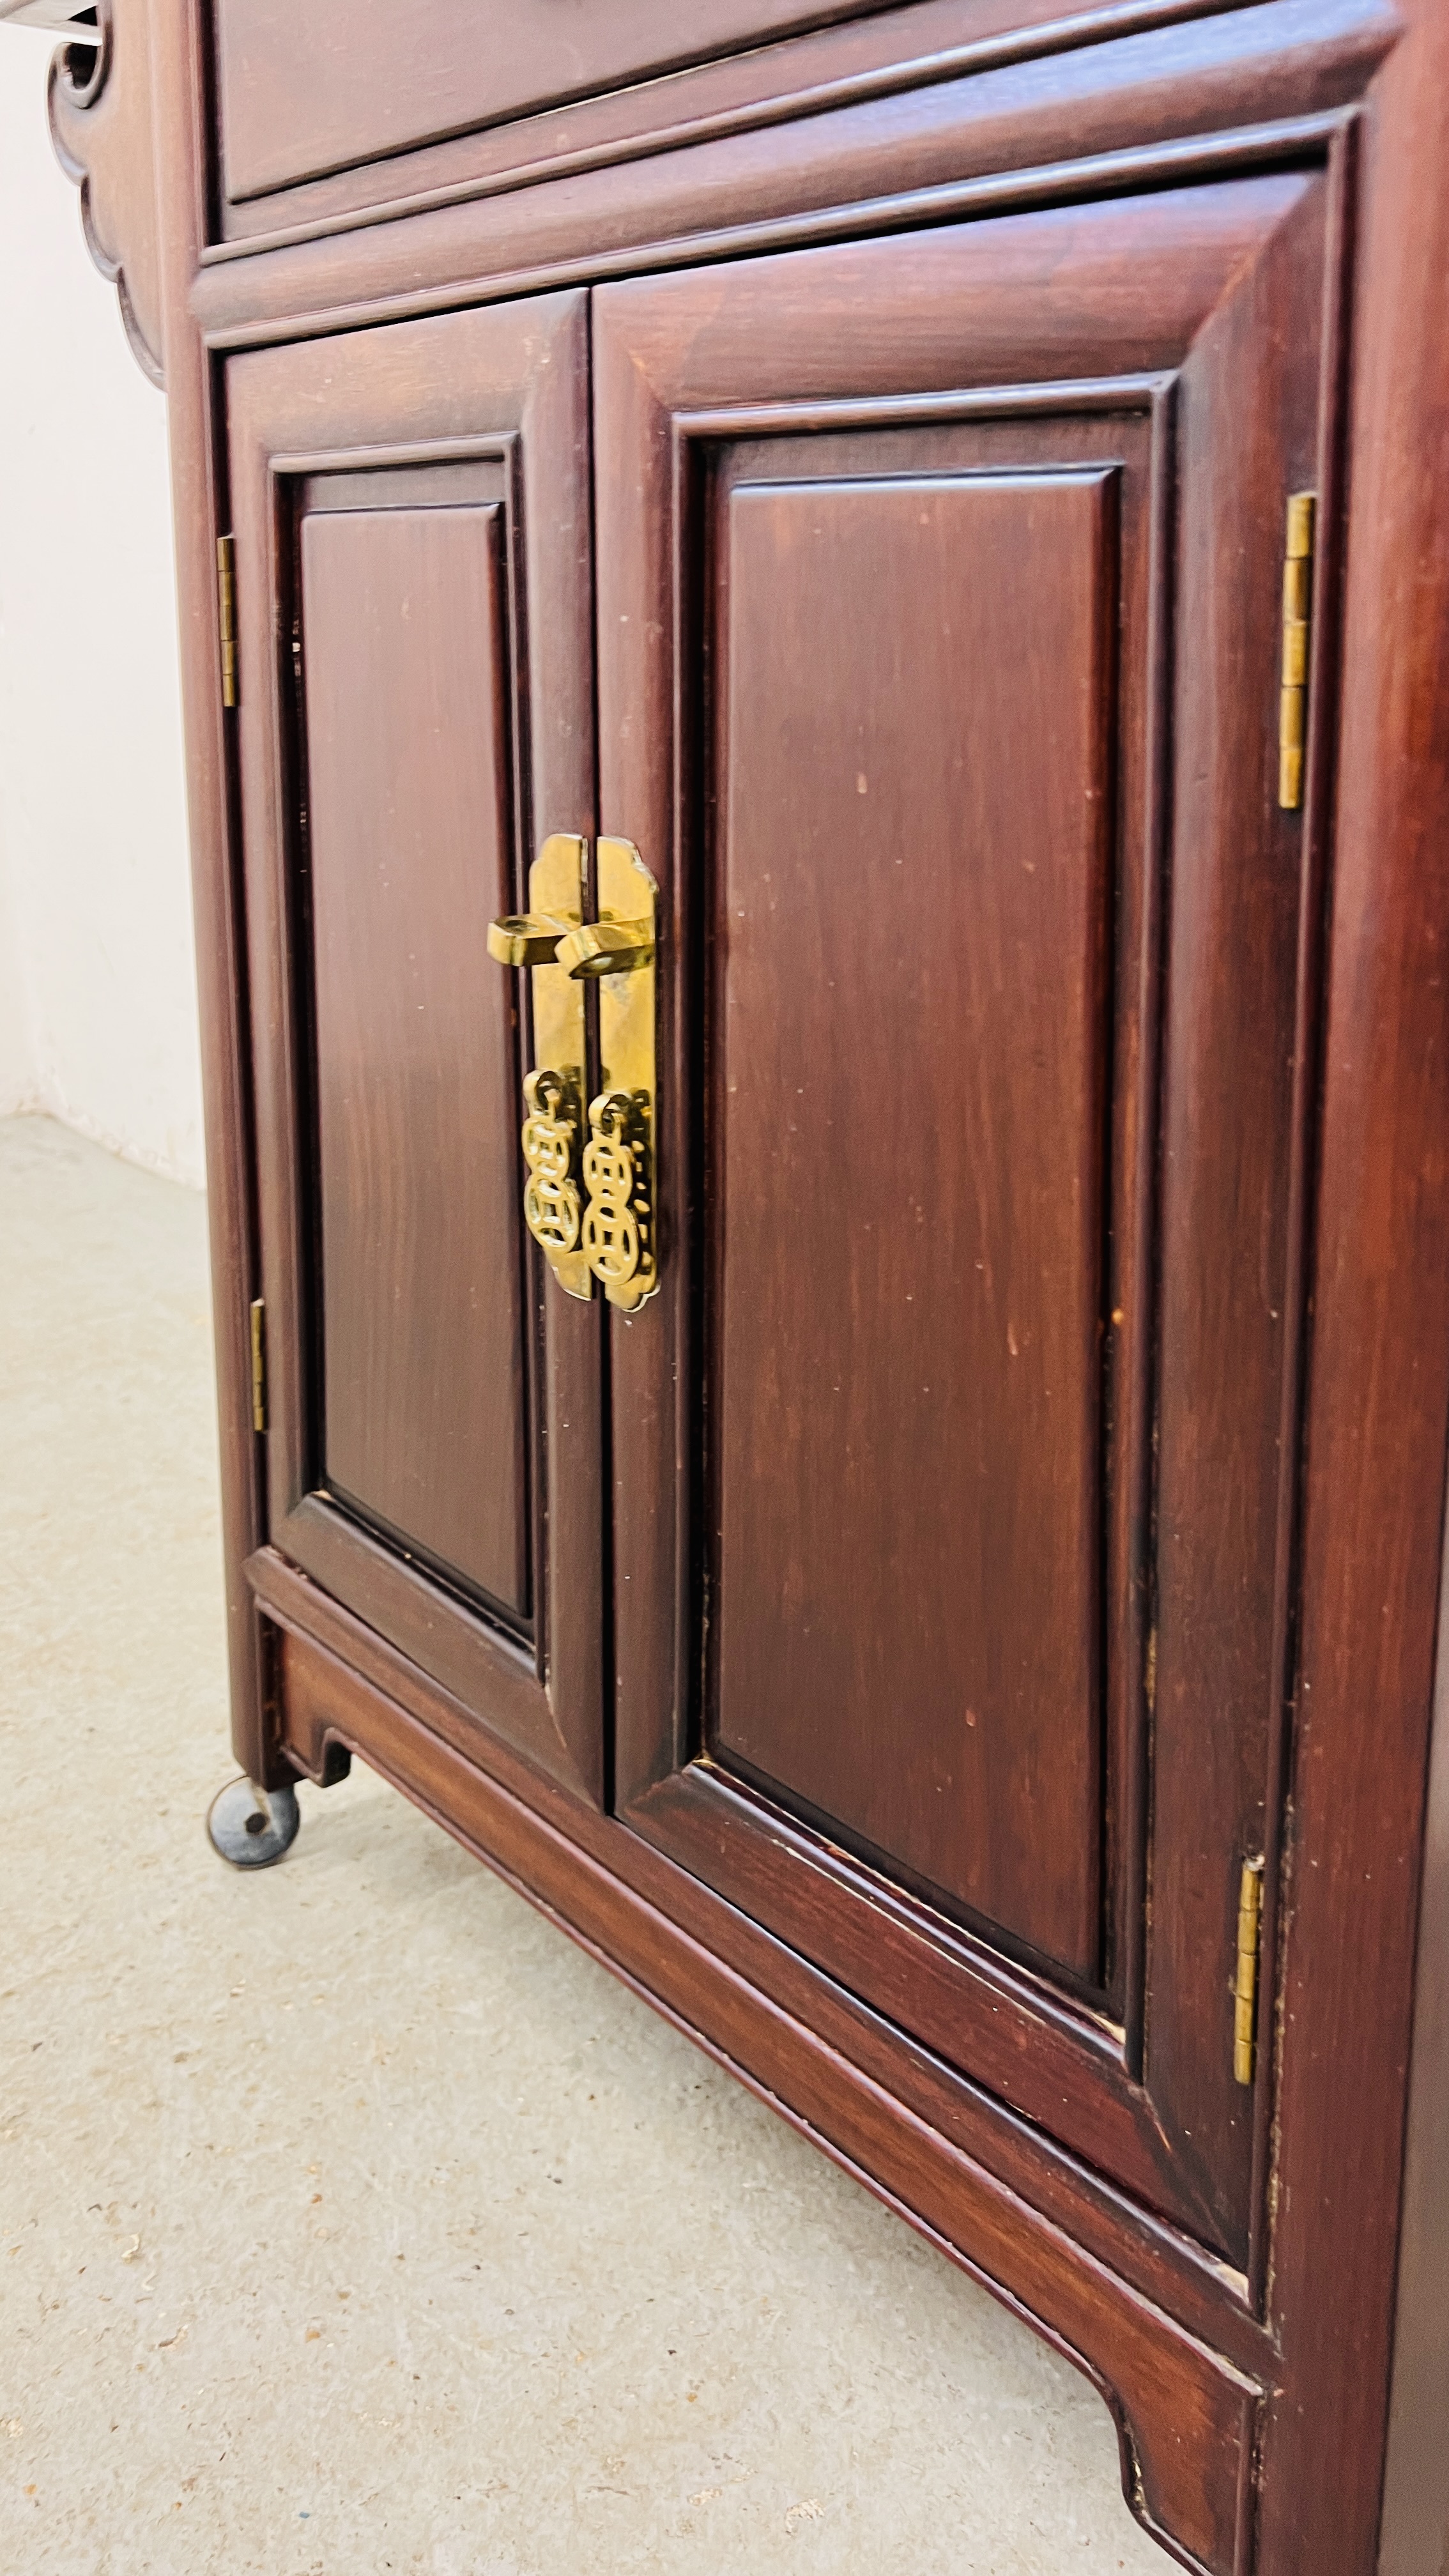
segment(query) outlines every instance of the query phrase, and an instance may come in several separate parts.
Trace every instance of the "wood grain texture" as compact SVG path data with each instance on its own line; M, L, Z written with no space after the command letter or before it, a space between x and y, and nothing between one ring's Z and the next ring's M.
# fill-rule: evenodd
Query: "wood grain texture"
M710 1274L718 1316L712 1745L839 1829L1090 1983L1100 1974L1100 1359L1116 564L1111 473L869 478L858 479L735 486L718 578L727 659L718 679L718 856L711 940L716 985Z
M234 777L219 684L216 642L216 551L219 460L226 446L210 362L190 321L189 295L207 215L207 143L200 30L185 0L155 0L152 54L159 287L169 365L167 390L172 500L175 524L181 695L184 719L205 1128L208 1232L219 1421L219 1481L232 1751L241 1769L254 1781L278 1787L294 1775L279 1745L270 1645L243 1568L265 1532L264 1472L253 1430L249 1304L260 1289L251 1086L252 1038Z
M1292 1838L1285 1866L1278 2203L1271 2296L1284 2350L1284 2391L1265 2420L1258 2547L1262 2566L1300 2576L1328 2564L1369 2571L1410 2500L1382 2489L1434 1666L1449 1410L1449 840L1449 702L1441 680L1449 641L1449 561L1430 505L1449 460L1449 347L1437 325L1449 247L1449 185L1435 109L1449 79L1449 20L1438 6L1409 0L1404 37L1366 103L1355 223L1341 695L1319 790L1334 821L1309 1393L1302 1434L1306 1462ZM1422 2438L1395 2464L1403 2488L1437 2486L1444 2396L1437 2380L1417 2395ZM1444 2280L1410 2237L1399 2296L1442 2310ZM1404 2576L1440 2576L1442 2538L1435 2534ZM1435 2053L1431 2023L1424 2034L1431 2085Z
M516 1181L519 1077L511 983L487 959L487 921L512 907L513 861L505 532L498 506L334 510L301 517L300 563L321 1234L324 1480L406 1542L522 1619L530 1613L523 1257Z
M1446 2188L1446 2143L1449 2139L1449 1616L1449 1560L1447 1553L1439 1603L1439 1634L1419 1916L1402 2213L1378 2576L1441 2576L1449 2541L1449 2456L1442 2438L1444 2393L1449 2384L1449 2192Z
M635 165L545 176L500 196L422 209L407 221L301 239L264 253L210 255L195 282L193 307L211 346L247 346L305 325L326 330L640 270L685 266L823 239L862 237L1023 203L1059 204L1137 185L1220 175L1226 165L1275 166L1318 150L1392 44L1398 21L1384 0L1266 0L1264 5L920 87L895 100L842 104L780 126L667 149Z
M259 1211L268 1324L270 1531L473 1701L480 1719L520 1728L513 1646L488 1635L476 1611L409 1557L405 1529L384 1546L326 1500L316 1322L325 1289L325 1200L313 1146L314 974L306 907L307 740L296 731L293 635L306 658L295 529L314 510L318 545L347 546L346 521L383 517L387 490L405 534L389 546L432 548L454 604L430 651L394 657L384 679L403 707L364 715L375 739L346 753L351 716L326 702L343 794L350 763L388 795L402 784L441 829L414 846L412 960L374 915L373 974L381 978L393 1068L382 1086L369 1073L364 1122L376 1119L406 1060L397 1024L425 954L431 1003L448 1021L435 1058L453 1126L434 1135L425 1219L447 1234L450 1164L469 1159L470 1252L501 1242L518 1212L517 1097L506 1099L507 1022L517 997L482 949L488 872L521 903L525 855L542 831L593 820L586 313L576 297L352 343L264 354L229 370L228 411L236 533L241 682L238 728L256 1049ZM530 1260L528 1425L533 1565L533 1703L517 1740L587 1797L603 1787L600 1343L596 1311L566 1299ZM447 1410L429 1352L429 1303L442 1283L408 1273L418 1303L392 1347L399 1475L428 1481L428 1432L408 1428L411 1405ZM461 603L468 578L449 534L487 523L507 604L508 672L485 680L476 620L470 680ZM379 858L419 816L354 816L346 837ZM456 1270L454 1367L488 1372L486 1336L475 1336ZM489 1402L520 1400L505 1371L453 1401L479 1431ZM480 1512L477 1470L455 1449L454 1527ZM509 710L505 792L486 763L488 727ZM408 1152L392 1132L389 1189L408 1187ZM338 488L356 474L359 512L337 512ZM361 913L337 911L338 936L362 936ZM510 807L506 856L500 849L502 795ZM385 753L397 772L388 785L376 770Z
M1004 64L1069 53L1081 46L1205 17L1244 0L1093 0L1064 14L1061 0L909 0L907 5L830 23L673 72L469 133L241 202L229 200L218 209L223 241L240 243L338 227L383 208L415 210L528 184L542 176L607 166L838 105L878 98Z
M1121 2029L1041 1975L1019 1967L996 1943L951 1926L940 1910L903 1895L897 1873L858 1861L778 1801L754 1798L708 1760L695 1760L626 1809L631 1826L891 2023L1132 2194L1144 2207L1190 2227L1200 2243L1212 2243L1212 2218L1127 2060Z
M1155 1685L1152 1761L1154 1873L1165 1870L1173 1901L1154 1910L1144 2067L1159 2114L1193 2159L1229 2243L1241 2259L1252 2164L1252 2101L1205 2033L1218 2028L1242 1859L1277 1847L1278 1818L1267 1814L1272 1749L1288 1688L1275 1600L1291 1579L1278 1504L1297 1462L1280 1444L1285 1371L1295 1321L1289 1187L1296 1123L1308 1110L1294 1083L1300 921L1308 846L1301 818L1278 808L1276 727L1266 723L1280 661L1281 563L1286 493L1316 484L1325 399L1322 371L1326 193L1321 186L1280 226L1198 337L1179 389L1176 648L1162 1073L1156 1440ZM1334 552L1326 530L1319 557L1326 583Z
M687 21L663 26L650 0L616 0L604 18L584 0L522 0L496 17L488 45L478 46L474 0L415 0L407 13L379 12L361 42L352 0L314 0L302 14L282 0L216 0L222 158L228 195L240 200L313 175L403 152L440 136L503 120L529 108L656 76L682 62L755 44L775 34L852 13L859 0L695 0Z
M1085 2025L1035 2113L1241 2264L1252 2251L1252 2100L1233 2081L1225 1999L1242 1856L1261 1845L1282 1640L1275 1624L1301 838L1277 814L1262 706L1273 700L1281 517L1292 476L1312 462L1320 406L1319 342L1285 317L1318 313L1324 186L1298 177L1049 214L598 292L596 318L602 819L630 831L668 888L674 926L663 1175L671 1290L614 1347L617 1773L621 1806L789 1941L1025 2108L1040 2014L1026 1989L988 2001L924 1910L912 1917L887 1890L928 1892L921 1810L940 1801L947 1764L932 1695L954 1658L1000 1651L1024 1676L983 1833L1004 1910L1067 1895L1079 1906L1077 1952L1052 1927L1081 1984L1087 1939L1101 1941L1116 2053L1106 2063ZM746 747L746 813L761 816L743 929L730 893L733 538L710 479L739 474L728 509L774 510L791 473L825 510L848 474L862 516L913 476L911 441L994 439L993 464L1114 462L1122 531L1121 663L1108 742L1088 781L1123 797L1113 847L1111 967L1054 879L1061 951L1025 948L1019 928L998 1018L965 982L931 1022L925 968L893 985L893 941L942 972L912 916L946 902L948 956L969 955L982 882L954 882L956 812L945 800L953 700L974 780L1003 778L984 847L1032 901L1024 863L1070 865L1063 811L1038 828L1072 683L1043 669L1029 756L1025 711L1002 714L1012 666L1004 579L983 539L969 580L996 609L991 676L953 658L973 633L963 561L941 683L911 672L897 596L930 634L937 595L908 552L897 570L864 548L858 585L796 618L790 566L760 582L773 628L746 665L770 674ZM1026 1276L1079 1303L1065 1341L1032 1309L1062 1432L1024 1465L1010 1348L957 1336L970 1404L954 1425L995 1513L983 1522L955 1459L919 1457L919 1399L892 1369L923 1285L896 1244L858 1273L850 1225L902 1187L897 1234L925 1197L935 1091L961 1172L1004 1087L1045 1086L1032 1147L970 1219L1009 1297ZM872 1401L888 1504L869 1518L877 1558L895 1570L898 1611L851 1536L856 1489L829 1414ZM1079 1674L1103 1655L1112 1728L1072 1742L1050 1678L1051 1602L1065 1621L1078 1584ZM1117 369L1155 370L1156 443L1075 419L1063 381L1088 377L1109 407ZM732 1620L767 1650L748 1663L742 1721L705 1709L696 1681L704 1645L728 1677ZM908 849L925 903L905 906L908 931L863 904L865 851L894 879ZM697 775L691 707L723 707L718 781ZM950 1388L950 1310L937 1305L916 1382ZM736 1050L728 985L739 952L760 996ZM933 1028L917 1124L902 1091L914 1030ZM1111 975L1113 1036L1083 1049L1094 977ZM719 986L712 1028L691 963L702 913ZM755 1552L736 1607L728 1590L731 1508ZM1057 638L1071 635L1073 683L1104 665L1058 601ZM1238 978L1233 910L1259 915L1253 979ZM834 1582L821 1618L800 1569L807 1541ZM978 1525L998 1544L989 1605L974 1565ZM1162 728L1186 768L1175 800L1159 777ZM913 1622L921 1568L941 1564L931 1618ZM1079 992L1033 971L1075 953ZM702 1494L691 1465L701 1445L725 1470ZM884 803L879 852L862 837L861 805ZM713 1755L686 1797L676 1785L703 1748ZM842 1824L873 1876L842 1865Z
M674 719L681 581L693 538L680 516L690 487L674 475L672 419L786 403L804 428L812 405L1029 385L1178 367L1205 320L1311 183L1288 175L1153 200L1150 222L1133 206L1071 209L736 267L694 278L599 290L595 297L600 598L601 819L606 829L632 831L668 891L678 958L688 954L691 894L679 872ZM638 1495L638 1544L660 1598L676 1596L673 1522L659 1515L654 1480L685 1453L663 1415L650 1357L671 1309L659 1300L615 1346L615 1365L627 1389L627 1489L619 1543L627 1551ZM638 1593L637 1636L621 1626L621 1654L640 1677L631 1728L649 1728L650 1753L625 1757L625 1778L641 1786L676 1740L671 1706L681 1685L672 1652L662 1661L653 1615ZM687 1169L692 1137L681 1107L692 1078L677 1007L665 994L666 1033L677 1076L664 1178Z
M748 57L684 77L734 125L695 140L659 128L664 101L627 96L295 194L287 219L345 226L413 187L441 200L406 219L216 258L200 0L154 0L159 282L169 379L208 1110L234 1720L239 1759L262 1778L285 1776L277 1728L306 1764L333 1722L777 2097L835 2151L1021 2299L1036 2321L1090 2355L1142 2430L1139 2507L1197 2561L1241 2576L1441 2576L1438 2320L1443 2304L1436 2139L1421 2132L1401 2263L1396 2434L1383 2487L1449 1382L1442 688L1448 590L1425 496L1443 483L1448 412L1443 335L1436 326L1449 226L1436 116L1449 80L1443 12L1289 1L892 82L893 13L790 42L885 84L801 113L743 85ZM234 783L216 686L213 543L267 442L244 402L228 429L210 348L1025 204L1157 190L1153 221L1167 238L1177 179L1320 155L1360 99L1361 189L1347 186L1348 152L1333 144L1355 263L1349 495L1337 498L1335 433L1326 412L1308 479L1320 486L1328 572L1317 622L1297 1005L1287 1052L1295 1097L1322 1090L1322 1148L1302 1126L1285 1149L1281 1100L1179 1193L1180 1217L1239 1170L1244 1210L1299 1206L1313 1218L1305 1402L1284 1331L1276 1436L1285 1465L1275 1487L1275 1631L1295 1655L1282 1873L1269 1878L1269 1951L1276 1941L1283 1989L1261 2032L1260 2183L1275 2215L1247 2274L796 1952L770 1931L764 1863L737 1903L547 1778L464 1702L260 1542L267 1518L248 1412L245 1301L259 1286L250 1085L265 1116L285 1044L267 977L251 974L238 936ZM277 414L291 453L518 434L520 404L481 395L468 341L390 331L278 354L298 399ZM592 778L588 655L560 651L587 559L583 369L533 436L569 534L549 548L524 475L521 541L529 715L547 684L558 722L530 742L581 813ZM1248 1003L1200 964L1225 937L1244 979L1244 997L1282 974L1283 887L1274 861L1236 892L1218 860L1171 891L1209 1098L1237 1042L1246 1080L1270 1059ZM601 1411L551 1321L544 1336L550 1543L540 1551L541 1616L576 1678L602 1620L597 1553L592 1602L548 1605L554 1547L599 1525L586 1474ZM1112 309L1112 366L1167 374L1239 273L1250 305L1262 280L1251 227L1163 300L1165 268ZM534 1670L482 1622L448 1627L443 1587L399 1614L465 1664L482 1636L499 1667L488 1683L521 1743L556 1722ZM653 532L636 569L643 613L671 634L670 513L675 505L668 423L649 388L647 350L631 414L646 433ZM351 1569L368 1609L424 1578L306 1496L296 1506L325 1565L349 1535L375 1554ZM927 346L921 311L893 311L886 341L824 321L855 362L852 393L894 399L902 349ZM1034 318L1026 373L1082 375L1070 311L1083 277L1028 292ZM1427 1907L1418 1970L1422 2100L1443 2086L1435 2018L1438 1912ZM1072 2041L1070 1997L1037 1997L1019 2057L1039 2074ZM337 1661L294 1690L271 1618L307 1618ZM749 367L721 353L715 315L697 326L708 399L739 403ZM1173 1346L1232 1353L1207 1289L1177 1307ZM1083 2051L1096 2120L1120 2123L1123 2051ZM1294 339L1319 329L1298 291L1283 340L1285 454L1297 452ZM1261 659L1257 612L1230 595L1211 607L1243 669ZM1181 1894L1186 1914L1222 1901L1199 1869L1158 1876L1152 1918ZM1183 1628L1204 1640L1203 1680L1217 1697L1236 1650L1232 1628ZM1253 1796L1235 1743L1217 1747L1207 1778L1223 1801ZM656 1505L682 1455L668 1405L655 1407ZM1245 1403L1266 1387L1261 1313L1244 1339ZM1334 620L1334 550L1349 542L1342 685ZM812 316L796 321L807 401L829 396L829 367L811 374ZM702 1765L699 1828L737 1855ZM1170 2339L1119 2329L1123 2285ZM1294 1266L1267 1228L1256 1295ZM1317 1036L1313 971L1328 957L1327 1029ZM1261 424L1245 416L1243 474L1263 458ZM917 1936L879 1907L877 1949ZM1254 1227L1245 1221L1224 1275L1241 1282ZM891 1970L903 2015L931 1984ZM999 380L989 312L967 316ZM1239 1488L1243 1451L1203 1446ZM1266 1508L1220 1518L1238 1545ZM495 316L514 355L533 325ZM1104 1885L1121 1890L1121 1852L1108 1841ZM1203 1129L1183 1119L1181 1153L1198 1156ZM1293 1460L1307 1458L1300 1534Z

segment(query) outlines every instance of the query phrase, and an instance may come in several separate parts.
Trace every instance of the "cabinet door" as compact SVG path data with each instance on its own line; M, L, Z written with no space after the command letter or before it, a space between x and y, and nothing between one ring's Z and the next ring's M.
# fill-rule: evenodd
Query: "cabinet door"
M544 834L591 832L593 787L586 312L581 297L567 296L241 357L227 369L239 630L241 779L251 966L268 1388L267 1458L272 1543L445 1686L465 1709L597 1801L602 1777L599 1329L594 1310L561 1296L521 1226L519 981L488 958L489 918L525 908L528 855Z
M917 2037L1237 2262L1248 2241L1254 2094L1234 2079L1232 1982L1241 1867L1271 1841L1267 1783L1283 1688L1283 1420L1295 1286L1289 1214L1303 822L1279 804L1279 658L1286 499L1318 479L1325 185L1299 173L992 221L599 291L595 322L601 830L634 839L661 883L660 1296L612 1330L618 1805L636 1827Z

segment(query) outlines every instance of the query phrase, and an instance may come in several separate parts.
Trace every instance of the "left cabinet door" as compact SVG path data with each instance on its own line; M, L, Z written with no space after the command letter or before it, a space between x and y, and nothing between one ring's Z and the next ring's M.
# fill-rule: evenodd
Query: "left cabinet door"
M526 909L529 856L547 834L593 835L587 314L583 297L564 295L250 354L228 364L227 398L238 647L238 730L265 1330L270 1545L444 1687L481 1732L496 1732L594 1804L602 1789L600 1331L597 1307L562 1296L523 1227L519 1131L529 1043L527 981L489 959L489 919Z

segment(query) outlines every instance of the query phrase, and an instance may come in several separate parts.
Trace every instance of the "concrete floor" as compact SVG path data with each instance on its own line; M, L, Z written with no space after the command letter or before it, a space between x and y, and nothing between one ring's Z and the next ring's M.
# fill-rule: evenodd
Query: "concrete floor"
M382 2576L602 2576L665 2569L689 2576L911 2571L911 2576L1156 2576L1168 2564L1127 2516L1110 2416L1091 2387L371 1775L303 1798L303 1834L284 1867L250 1880L226 1870L203 1840L205 1806L228 1772L202 1202L34 1118L0 1122L0 1706L6 1826L0 1893L0 2566L11 2576Z

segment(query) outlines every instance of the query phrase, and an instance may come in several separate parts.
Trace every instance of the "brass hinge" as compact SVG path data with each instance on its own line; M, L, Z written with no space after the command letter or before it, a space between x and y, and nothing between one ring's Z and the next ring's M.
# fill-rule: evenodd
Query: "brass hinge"
M229 533L217 539L218 622L223 706L233 709L238 703L238 675L235 600L235 556L234 539Z
M1232 1990L1234 1998L1234 2074L1237 2084L1250 2087L1254 2080L1257 1989L1264 1864L1261 1855L1242 1864L1237 1924L1236 1969Z
M266 1395L265 1314L264 1300L256 1299L250 1305L250 1324L253 1426L256 1433L265 1433L267 1426Z
M1316 497L1312 491L1292 494L1288 502L1283 584L1279 725L1279 806L1296 811L1303 803L1307 693L1311 616Z

